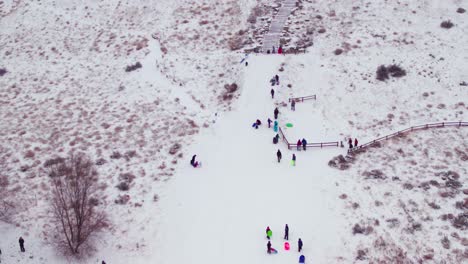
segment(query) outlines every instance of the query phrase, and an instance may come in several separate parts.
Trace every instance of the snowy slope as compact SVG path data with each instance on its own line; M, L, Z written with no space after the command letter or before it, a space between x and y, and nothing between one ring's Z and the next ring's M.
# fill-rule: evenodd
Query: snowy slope
M306 54L270 57L250 55L248 68L238 63L245 55L231 50L239 36L246 37L259 28L249 28L246 21L253 7L265 1L108 1L92 3L83 1L39 1L31 2L8 0L0 3L0 68L7 68L7 73L0 77L0 177L9 179L6 186L7 200L17 199L15 212L9 224L0 223L3 260L14 263L99 263L103 259L110 263L296 263L299 255L295 250L298 237L304 241L304 252L309 263L398 262L463 263L468 257L468 241L465 233L467 158L466 129L449 129L426 131L391 141L358 156L349 170L341 171L327 166L328 160L347 151L341 148L317 149L297 153L297 167L290 166L292 151L271 143L274 133L266 128L266 120L277 106L281 112L279 122L291 142L304 137L310 142L335 141L354 136L362 143L406 127L431 122L467 120L468 90L459 83L467 80L467 14L455 12L460 7L468 9L464 1L301 1L288 22L288 48L313 35L314 44ZM63 156L71 149L87 152L93 158L107 161L97 168L101 175L101 207L108 212L113 225L95 240L96 249L80 261L59 256L50 243L52 228L49 223L49 186L43 163L52 157ZM374 79L378 65L394 63L403 67L408 75L383 82ZM129 191L121 192L115 188L122 173L133 173L136 177ZM289 109L287 98L317 94L317 100L297 104L295 113ZM280 252L275 256L266 255L265 229L269 225L273 231L272 245ZM279 73L281 85L272 101L268 79ZM290 227L291 252L283 251L283 229L286 222ZM239 88L230 99L224 99L226 84L237 82ZM19 234L26 238L27 254L19 255L17 241ZM196 153L204 165L199 169L192 169L187 162ZM138 61L144 66L129 74L123 70ZM113 202L122 195L129 195L130 201L125 206ZM456 26L450 29L441 28L439 23L450 18ZM380 170L385 177L377 180L367 175L374 170ZM174 156L167 153L177 142L183 145ZM258 117L264 124L256 131L250 126ZM275 153L280 147L284 159L278 165ZM365 228L363 232L353 234L356 223ZM123 156L118 159L111 158L116 151ZM294 128L283 127L290 121ZM268 25L263 19L258 24Z

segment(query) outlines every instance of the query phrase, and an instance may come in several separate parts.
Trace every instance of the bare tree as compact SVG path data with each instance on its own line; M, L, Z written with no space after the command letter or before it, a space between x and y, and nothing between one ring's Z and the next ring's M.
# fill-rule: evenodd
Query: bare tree
M56 237L59 247L67 249L74 255L78 254L80 246L87 245L90 238L106 226L106 218L104 213L98 210L95 204L97 192L96 186L98 175L95 169L92 161L83 154L71 154L69 157L56 164L49 166L49 173L52 183L52 205L54 218L58 233Z

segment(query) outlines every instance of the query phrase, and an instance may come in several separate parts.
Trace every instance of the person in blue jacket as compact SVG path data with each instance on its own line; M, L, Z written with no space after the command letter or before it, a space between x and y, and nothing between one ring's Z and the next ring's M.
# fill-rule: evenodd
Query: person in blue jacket
M305 256L303 255L302 254L299 258L299 263L305 263Z
M274 132L278 132L278 121L275 120L274 123L274 127L273 125Z
M302 144L303 150L306 151L307 142L304 137L301 142Z

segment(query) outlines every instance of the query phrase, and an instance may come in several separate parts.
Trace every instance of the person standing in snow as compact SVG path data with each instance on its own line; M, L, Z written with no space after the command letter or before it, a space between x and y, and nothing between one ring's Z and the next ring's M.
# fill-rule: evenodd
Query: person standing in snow
M272 88L270 92L273 100L274 97L274 94L275 92L273 88Z
M269 226L268 226L266 230L267 238L268 239L270 239L272 236L272 232Z
M358 142L357 138L355 138L354 143L354 147L357 147L358 146Z
M279 149L278 148L277 155L278 163L280 163L282 156L282 155Z
M294 111L295 111L295 102L294 98L291 102L291 110Z
M19 243L21 252L25 252L24 244L24 240L21 236L19 239Z
M281 45L278 49L278 54L282 54L283 52L282 46Z
M353 147L352 140L350 137L348 140L349 148L352 149Z
M271 243L272 242L268 241L267 246L267 253L270 254L271 252Z
M297 151L300 151L301 147L301 140L300 139L298 140L296 146L297 144Z
M279 111L277 107L276 107L274 111L274 118L277 119L278 117Z
M274 55L276 51L274 46L272 46L272 52Z
M277 144L279 140L279 136L277 133L276 135L273 139L273 144Z
M301 252L303 245L303 243L301 239L299 237L298 244L298 252Z
M292 166L295 166L296 164L296 155L294 154L292 154L292 161L291 162Z
M276 75L275 76L276 85L279 85L279 77L280 76Z
M307 141L303 138L301 142L302 144L303 150L306 151Z
M278 122L276 119L274 122L274 127L273 128L275 133L279 132L278 131Z
M272 127L271 126L272 121L269 117L267 121L268 123L268 128Z
M284 239L287 240L289 239L289 228L287 224L285 226L285 232Z

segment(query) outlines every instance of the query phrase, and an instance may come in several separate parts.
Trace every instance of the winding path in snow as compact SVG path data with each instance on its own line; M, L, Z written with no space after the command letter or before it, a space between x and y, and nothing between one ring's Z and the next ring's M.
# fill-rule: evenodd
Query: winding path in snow
M272 47L278 48L280 44L280 39L282 31L287 20L292 11L296 6L296 0L283 0L280 8L278 12L271 22L270 27L268 31L265 35L263 41L262 52L267 53L267 51L272 49Z

